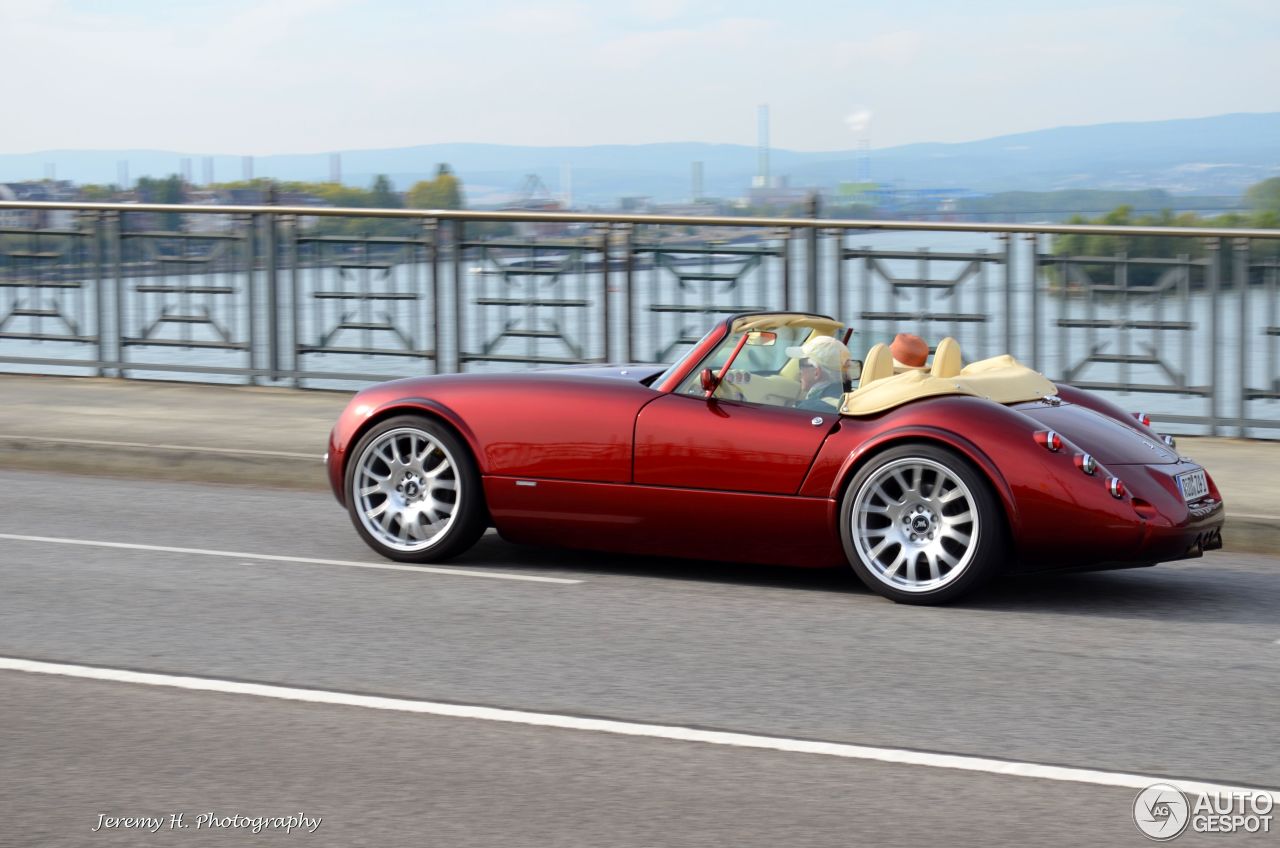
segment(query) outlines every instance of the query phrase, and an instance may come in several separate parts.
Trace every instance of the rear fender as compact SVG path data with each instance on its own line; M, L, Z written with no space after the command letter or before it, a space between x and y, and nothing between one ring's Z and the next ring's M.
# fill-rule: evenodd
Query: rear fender
M882 432L868 439L848 446L848 451L824 495L832 500L837 514L846 488L856 473L877 455L896 446L908 443L927 443L953 450L967 459L984 475L999 499L1011 529L1016 531L1018 515L1016 501L1005 477L985 451L968 439L952 431L921 425L906 425ZM840 436L838 432L826 441L823 452L830 446L840 451L840 446L831 444ZM808 479L802 493L808 488Z
M845 486L862 465L882 449L916 439L952 449L968 459L988 479L1005 512L1018 558L1035 562L1059 559L1085 560L1104 550L1115 553L1115 559L1127 559L1141 539L1140 522L1129 499L1114 499L1105 488L1105 470L1094 476L1083 475L1073 462L1074 446L1055 453L1041 447L1033 436L1042 425L1018 411L977 397L946 396L909 403L881 415L865 418L845 417L820 451L800 494L829 499L836 512Z

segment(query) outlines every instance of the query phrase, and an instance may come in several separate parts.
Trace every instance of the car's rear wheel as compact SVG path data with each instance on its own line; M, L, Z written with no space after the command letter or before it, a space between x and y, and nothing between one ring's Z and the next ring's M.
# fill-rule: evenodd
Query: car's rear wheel
M950 450L930 445L914 444L893 448L875 457L856 474L846 491L841 509L841 531L845 552L855 572L870 589L899 603L932 604L949 602L980 585L998 571L1006 553L1005 528L1000 506L984 477L963 458Z
M345 476L348 511L358 532L372 548L390 559L411 562L432 562L446 559L469 549L484 531L484 512L479 474L466 445L446 427L418 416L398 416L376 424L357 444Z

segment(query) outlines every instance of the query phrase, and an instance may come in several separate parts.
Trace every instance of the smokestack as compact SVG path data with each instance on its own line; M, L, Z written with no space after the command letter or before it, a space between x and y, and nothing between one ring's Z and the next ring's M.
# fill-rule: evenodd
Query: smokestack
M208 156L204 158L203 169L203 181L206 186L214 184L214 160L212 156Z
M870 181L870 156L869 131L873 113L868 109L859 109L848 115L845 119L847 125L857 136L855 159L855 179L863 184Z
M692 199L695 203L704 197L703 182L703 172L704 162L695 160L692 164Z
M187 185L192 185L192 160L188 157L181 158L181 170L183 182Z
M568 209L572 208L573 199L572 194L572 168L569 163L562 164L561 175L561 188L562 200L564 208Z
M339 185L342 181L341 156L339 153L332 153L330 156L330 167L329 182Z
M130 188L129 175L129 166L127 160L118 160L118 177L119 185L122 190L126 190Z
M244 181L249 181L253 179L253 156L244 156L242 160L242 171Z
M769 154L769 104L761 104L758 108L758 173L756 182L759 187L766 188L770 187Z

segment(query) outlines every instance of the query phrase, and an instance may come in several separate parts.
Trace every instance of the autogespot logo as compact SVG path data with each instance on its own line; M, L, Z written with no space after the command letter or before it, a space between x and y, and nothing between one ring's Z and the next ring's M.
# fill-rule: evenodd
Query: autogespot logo
M1134 799L1133 816L1136 825L1145 836L1156 841L1168 841L1180 835L1189 827L1194 833L1270 833L1275 798L1269 791L1238 789L1192 795L1195 802L1189 803L1186 795L1172 785L1159 782L1144 789Z
M1168 784L1155 784L1142 790L1135 799L1133 807L1134 821L1145 836L1158 841L1170 840L1178 836L1186 829L1189 819L1189 808L1185 796L1174 787Z

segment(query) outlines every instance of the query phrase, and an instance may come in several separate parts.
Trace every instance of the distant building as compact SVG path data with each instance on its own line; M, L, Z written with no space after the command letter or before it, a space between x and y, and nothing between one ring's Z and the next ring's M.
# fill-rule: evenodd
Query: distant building
M328 207L332 205L322 198L303 191L284 190L279 192L277 199L278 205L293 207ZM307 230L316 226L320 220L320 216L298 216L298 227L303 230Z
M753 185L748 192L747 198L749 206L762 207L791 206L805 202L816 193L820 193L818 188L812 187L793 187L789 185L789 179L785 176L776 178L763 185Z
M837 203L847 205L877 206L879 202L877 192L881 189L877 183L862 181L856 182L843 182L838 184L833 200Z
M240 205L256 206L268 204L269 199L267 191L260 188L200 189L187 186L186 191L186 203L203 206ZM184 226L187 232L224 232L232 230L236 224L233 216L201 213L189 213L184 216ZM278 191L274 205L294 207L327 207L331 205L321 198L304 191ZM309 229L315 226L319 220L318 216L304 216L299 218L298 224L301 229Z
M563 212L568 210L564 201L553 196L540 177L536 174L528 174L525 179L515 199L498 207L498 211L535 213L542 212ZM527 238L561 237L572 235L579 227L561 222L518 222L514 225L517 235Z
M0 211L0 227L8 227L19 228L25 226L26 217L24 211L4 209ZM0 183L0 201L14 201L18 199L14 191L6 184Z
M919 217L946 216L955 213L961 200L985 196L981 193L962 188L906 188L886 186L871 182L845 182L838 185L834 197L836 204L870 206L878 213L892 216Z
M515 222L516 235L527 238L543 238L570 235L571 226L561 222L552 221L548 222ZM559 200L528 197L514 203L510 203L499 207L499 211L516 212L559 212L566 211Z
M651 205L648 210L654 214L678 216L713 216L719 211L716 203L706 200L692 202Z
M72 182L46 180L0 184L0 199L31 202L73 201L78 199L78 190ZM75 229L77 225L76 211L72 210L6 210L9 214L0 219L8 226L23 228L62 229Z
M234 218L229 215L217 215L198 213L188 213L183 216L184 229L189 232L197 233L226 232L234 228ZM223 204L222 196L225 192L217 190L205 190L188 188L186 192L186 202L193 205L206 206L215 206Z

